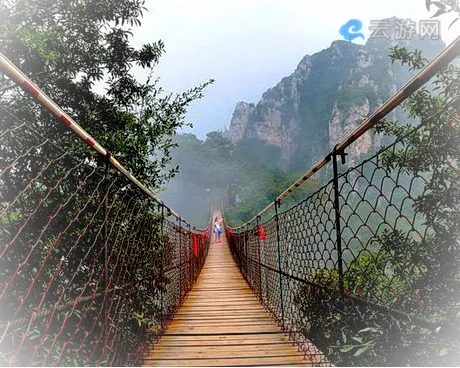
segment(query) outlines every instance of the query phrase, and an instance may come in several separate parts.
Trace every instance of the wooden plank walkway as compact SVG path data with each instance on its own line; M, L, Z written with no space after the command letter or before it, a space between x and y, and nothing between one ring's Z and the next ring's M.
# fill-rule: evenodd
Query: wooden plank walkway
M251 290L241 275L232 257L225 238L219 243L212 243L203 269L199 279L163 336L144 359L143 366L264 366L295 365L312 366L312 361L304 359L304 354L296 349L270 317Z

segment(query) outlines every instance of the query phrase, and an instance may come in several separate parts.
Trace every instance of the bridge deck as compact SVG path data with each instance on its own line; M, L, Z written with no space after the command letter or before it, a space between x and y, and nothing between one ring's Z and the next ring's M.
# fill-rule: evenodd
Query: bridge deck
M143 366L257 366L280 365L297 365L312 366L312 361L304 359L304 354L297 350L272 320L244 280L234 262L225 239L220 244L212 243L203 269L198 281L162 337L144 359Z

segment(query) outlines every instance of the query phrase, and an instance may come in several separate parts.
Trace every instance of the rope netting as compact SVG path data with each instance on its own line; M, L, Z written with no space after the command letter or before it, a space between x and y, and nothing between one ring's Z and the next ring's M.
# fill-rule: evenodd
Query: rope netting
M460 246L459 242L460 210L457 205L450 208L452 221L442 230L429 225L420 198L428 200L433 190L428 184L433 176L445 170L456 172L446 190L446 196L456 195L460 187L460 169L457 162L439 163L438 170L413 175L402 169L392 169L387 166L387 159L396 157L403 161L414 160L411 141L416 141L418 130L414 129L411 134L380 151L373 157L339 175L311 196L288 210L276 214L264 223L255 222L238 231L227 227L227 234L233 255L242 273L259 298L287 333L304 347L308 355L312 348L310 341L322 350L329 351L331 360L348 365L353 364L354 358L339 353L339 348L364 352L373 348L386 357L389 364L402 365L410 363L417 365L457 365L460 354L460 272ZM458 127L460 120L451 111L446 110L457 123L454 133L460 138ZM337 192L339 206L335 205Z
M203 265L209 245L209 229L197 229L150 195L126 175L113 167L109 153L103 156L76 139L65 125L56 120L54 125L45 124L51 116L23 92L3 95L0 111L0 196L0 364L14 366L116 366L136 364L146 347L161 334L191 288Z
M251 287L285 332L304 349L306 355L316 354L312 343L337 365L457 365L460 358L460 170L458 152L460 144L460 96L454 96L438 108L426 106L431 115L419 123L408 127L404 135L392 141L387 140L384 147L358 165L340 172L339 166L344 150L335 150L323 161L331 164L330 179L312 195L291 208L280 211L280 196L273 202L274 214L267 215L265 210L245 224L236 229L225 227L232 253L242 273ZM431 143L425 138L429 131Z

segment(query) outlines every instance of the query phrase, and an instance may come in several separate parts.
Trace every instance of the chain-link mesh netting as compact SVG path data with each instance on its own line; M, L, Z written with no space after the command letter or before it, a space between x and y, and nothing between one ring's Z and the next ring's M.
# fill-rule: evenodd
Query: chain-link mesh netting
M165 206L149 196L124 175L111 168L106 157L101 157L77 140L58 120L53 127L42 123L39 118L41 114L48 114L27 98L19 100L16 95L14 103L21 103L21 109L10 109L3 103L0 112L0 184L1 188L0 211L0 365L38 366L99 365L116 366L134 364L147 345L162 332L192 286L202 268L209 244L209 231L197 229L175 215Z
M256 294L285 330L309 352L311 341L336 364L353 365L385 364L390 365L457 365L460 358L460 252L459 242L460 212L457 201L460 190L460 173L458 160L445 158L454 147L426 146L422 135L427 133L422 124L379 151L372 157L342 173L338 173L340 155L329 156L335 172L333 179L304 201L285 211L279 212L279 203L275 203L275 216L261 224L258 218L238 229L227 228L230 247L239 267ZM457 98L430 118L430 125L440 121L451 121L449 144L460 142L459 107Z

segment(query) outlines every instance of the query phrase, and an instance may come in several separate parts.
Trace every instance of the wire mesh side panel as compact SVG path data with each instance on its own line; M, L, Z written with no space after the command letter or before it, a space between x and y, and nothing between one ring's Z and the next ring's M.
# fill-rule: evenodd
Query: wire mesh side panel
M398 170L389 170L382 167L379 155L339 177L341 210L340 215L342 231L343 253L345 274L344 285L347 293L371 302L395 308L418 313L424 309L418 303L418 293L419 287L415 285L417 279L428 270L420 268L423 261L415 259L410 242L419 243L423 240L427 240L431 230L425 225L426 219L421 212L414 210L417 198L427 194L427 175L410 175ZM394 145L382 154L393 154L398 149ZM422 248L418 248L418 257L422 258ZM407 155L407 148L402 153L403 157ZM363 275L355 275L358 269Z
M75 365L100 365L115 366L135 364L137 357L153 338L160 333L180 305L180 295L186 295L202 267L208 244L208 235L205 231L191 230L189 225L168 218L167 209L161 207L122 175L108 168L105 159L94 155L69 135L58 141L71 142L64 148L54 139L65 132L27 120L37 114L27 112L35 106L24 102L24 115L18 117L2 110L0 129L0 184L1 188L0 211L0 360L2 365L20 366ZM180 243L184 246L183 264L179 263ZM181 273L186 277L181 285L178 280ZM191 254L195 235L195 254Z
M263 304L282 328L305 352L307 361L313 366L327 366L332 365L308 339L309 332L317 321L313 321L304 315L300 308L308 304L312 308L318 300L315 296L316 287L315 282L319 282L327 275L329 270L337 266L338 259L335 247L335 237L332 183L330 184L293 208L277 215L262 224L265 237L259 237L258 225L244 232L237 233L227 230L230 248L243 274L249 274L248 282ZM243 251L244 237L249 237L250 250L247 254Z
M459 236L460 222L460 171L456 159L444 159L439 147L424 147L421 130L424 126L419 126L360 164L344 172L301 203L263 223L266 239L262 240L253 228L235 234L229 229L229 241L233 254L251 286L285 331L302 346L315 364L324 365L326 361L318 362L321 350L332 363L343 365L457 365L460 357L460 240ZM246 254L241 245L248 235L251 239L251 251ZM452 122L452 134L460 139L460 128ZM256 280L258 271L261 275L259 284Z
M460 210L457 199L460 186L460 176L457 162L438 157L438 147L427 147L420 153L422 125L411 132L370 159L338 176L344 276L343 283L345 294L354 301L348 307L348 334L368 342L366 348L374 350L375 357L388 353L387 363L394 365L457 365L460 354L460 326L458 310L460 303L460 241L458 234L460 219ZM424 161L425 170L411 170ZM366 323L361 322L359 315L366 315ZM437 163L433 165L425 164L432 160ZM452 129L452 135L460 133Z
M276 223L274 218L265 224L265 228L266 238L261 245L260 258L261 256L261 282L264 287L263 302L267 308L278 322L282 322L282 312L280 294L280 279L281 277L278 271L278 246L276 234Z
M262 276L260 264L260 240L257 232L257 228L253 228L251 232L250 236L248 236L246 258L248 263L247 270L247 278L248 282L256 293L259 299L262 299L261 287L262 283L261 280Z
M280 226L279 230L284 316L284 328L300 345L314 364L320 366L330 365L329 361L311 344L311 338L317 335L317 326L320 322L315 318L305 314L303 309L314 310L321 307L317 292L331 277L331 270L338 270L339 258L337 252L334 207L333 184L329 183L304 201L279 215Z
M169 219L165 218L164 222L165 234L165 245L164 262L165 276L167 283L167 288L163 290L163 294L160 299L164 301L163 311L165 323L171 321L182 303L185 297L193 286L199 275L203 266L209 249L210 237L209 227L203 231L197 231L189 232L178 225L180 221L177 219ZM190 250L186 250L187 246Z

